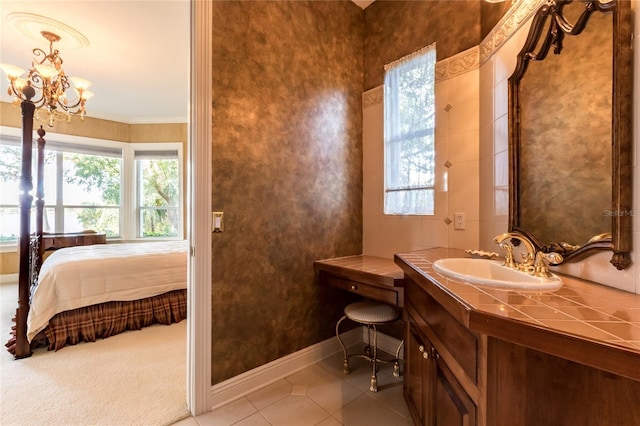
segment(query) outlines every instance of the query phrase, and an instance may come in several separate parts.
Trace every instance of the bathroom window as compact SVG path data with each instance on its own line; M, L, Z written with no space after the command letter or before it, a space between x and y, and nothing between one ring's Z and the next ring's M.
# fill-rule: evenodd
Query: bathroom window
M398 215L434 215L435 131L435 70L436 52L435 43L385 66L384 95L384 213Z

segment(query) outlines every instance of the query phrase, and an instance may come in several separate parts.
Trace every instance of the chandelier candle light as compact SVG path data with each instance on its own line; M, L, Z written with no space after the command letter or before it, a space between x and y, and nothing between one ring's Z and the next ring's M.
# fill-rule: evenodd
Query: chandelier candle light
M15 96L13 104L17 106L23 101L32 102L37 110L46 110L48 117L48 126L53 127L56 120L62 115L69 123L72 115L79 115L82 120L86 114L85 102L94 95L88 89L92 82L79 77L68 77L62 67L63 61L58 50L53 47L54 42L60 41L60 35L47 31L41 31L42 36L49 41L49 53L39 48L34 48L32 66L25 78L21 77L25 74L25 70L13 65L5 64L0 64L0 68L5 72L10 84L7 91L10 96ZM75 98L71 101L66 94L73 88L75 92ZM34 98L39 91L39 97Z

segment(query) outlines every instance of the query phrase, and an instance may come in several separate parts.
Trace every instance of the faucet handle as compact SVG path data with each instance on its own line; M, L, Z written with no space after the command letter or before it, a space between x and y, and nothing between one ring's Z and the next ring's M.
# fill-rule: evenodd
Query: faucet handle
M557 264L562 262L563 258L560 254L555 252L545 253L539 250L536 254L533 275L540 277L551 277L551 274L548 269L548 264Z
M510 243L505 241L499 244L499 247L505 250L506 251L505 256L505 260L504 265L511 268L515 268L516 267L516 263L514 262L513 253L513 247Z

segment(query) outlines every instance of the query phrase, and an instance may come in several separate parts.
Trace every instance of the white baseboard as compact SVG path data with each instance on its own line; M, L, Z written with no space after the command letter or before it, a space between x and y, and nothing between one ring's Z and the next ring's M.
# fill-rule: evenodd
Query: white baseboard
M334 337L321 342L246 372L213 386L211 390L211 404L214 409L244 396L319 361L335 354L342 350L336 338ZM366 341L366 327L358 327L340 335L346 347ZM388 353L395 354L400 341L382 333L378 333L378 348Z

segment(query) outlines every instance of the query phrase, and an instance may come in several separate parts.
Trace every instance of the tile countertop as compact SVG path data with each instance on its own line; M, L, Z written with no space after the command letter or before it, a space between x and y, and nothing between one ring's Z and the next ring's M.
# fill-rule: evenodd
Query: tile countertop
M412 278L425 289L455 317L473 331L500 338L635 379L640 381L640 296L584 280L558 274L565 284L560 289L550 292L514 291L475 285L458 280L448 279L434 270L432 264L437 259L453 257L469 257L463 250L442 248L434 248L395 255L395 262L404 270L406 278ZM604 357L604 365L599 364Z
M402 269L394 263L391 259L365 255L354 255L314 261L314 266L315 270L322 270L348 276L355 278L360 278L368 282L377 283L390 286L401 287L404 276Z

